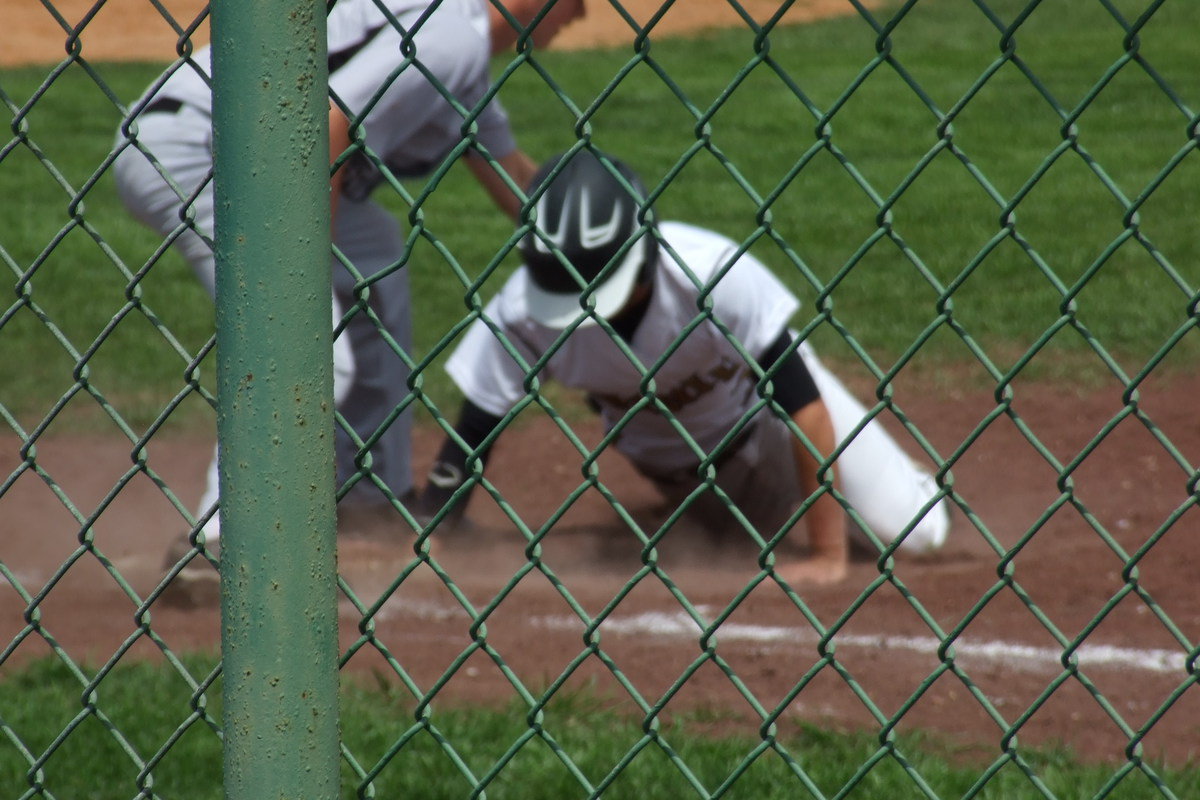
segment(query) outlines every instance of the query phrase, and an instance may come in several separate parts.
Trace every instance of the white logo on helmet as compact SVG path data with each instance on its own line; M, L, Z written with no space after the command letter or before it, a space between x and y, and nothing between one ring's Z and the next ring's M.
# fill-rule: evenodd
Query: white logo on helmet
M621 226L621 210L619 204L614 204L612 216L608 221L597 225L589 224L591 213L591 202L588 187L579 187L580 196L578 205L580 210L579 241L584 249L593 249L609 243L615 238ZM566 241L570 221L572 204L566 203L560 228L553 231L539 225L541 231L549 241L561 250ZM537 210L539 222L546 219L546 208L547 196L543 195L538 201ZM534 246L538 251L549 254L550 250L542 238L534 236Z

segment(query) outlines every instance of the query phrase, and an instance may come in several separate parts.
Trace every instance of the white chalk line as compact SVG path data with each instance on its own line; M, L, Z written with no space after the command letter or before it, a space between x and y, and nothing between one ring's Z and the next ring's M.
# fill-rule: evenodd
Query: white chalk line
M1128 648L1109 645L1084 644L1074 651L1077 665L1086 668L1100 667L1141 670L1158 673L1185 673L1187 654L1178 651ZM952 645L955 658L981 659L1019 668L1062 669L1062 650L1004 641L982 641L960 638ZM629 617L611 618L602 624L601 631L627 635L646 635L676 639L696 639L702 630L690 616L681 611L676 613L647 612ZM715 637L718 642L734 641L799 645L817 644L818 638L814 631L793 627L724 623L718 630ZM869 648L891 652L904 651L925 655L935 655L942 642L932 636L909 636L878 634L837 634L833 640L836 648ZM536 618L534 624L557 629L579 627L579 620L563 616Z
M1104 668L1138 670L1145 672L1186 674L1187 654L1180 651L1132 648L1101 644L1084 644L1075 650L1075 663L1083 669ZM978 660L1023 670L1056 671L1062 669L1062 650L1001 640L981 641L961 637L952 645L955 659ZM673 612L651 611L628 616L612 616L600 625L600 634L652 637L656 640L697 640L703 629L684 611ZM806 628L727 622L719 627L714 640L720 643L743 642L801 647L815 645L818 640L816 633ZM878 634L838 634L834 638L835 649L852 648L873 649L888 652L903 652L934 657L942 643L934 636L913 636ZM428 601L411 605L407 603L390 605L381 611L380 620L404 612L420 617L445 619L449 616L467 616L462 609L450 609ZM579 618L567 615L531 617L528 623L547 630L582 632L582 624ZM701 606L700 613L710 613Z

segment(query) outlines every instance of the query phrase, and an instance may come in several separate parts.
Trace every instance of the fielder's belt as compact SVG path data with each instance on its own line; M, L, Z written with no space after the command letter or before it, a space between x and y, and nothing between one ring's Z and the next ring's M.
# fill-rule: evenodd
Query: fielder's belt
M179 100L168 97L160 97L155 99L144 107L140 113L142 115L154 113L176 113L182 109L184 104Z

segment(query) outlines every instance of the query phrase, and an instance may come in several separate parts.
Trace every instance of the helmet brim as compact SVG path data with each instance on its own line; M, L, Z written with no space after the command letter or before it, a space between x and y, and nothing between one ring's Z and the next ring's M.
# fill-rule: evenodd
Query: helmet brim
M646 250L645 243L638 241L629 248L619 265L609 274L608 278L588 292L582 289L575 292L551 292L537 285L530 275L526 275L526 300L527 312L532 319L546 327L558 330L565 329L585 313L584 294L593 301L595 314L606 319L612 317L624 307L631 296L645 258ZM580 327L596 324L595 316L587 315L580 323Z

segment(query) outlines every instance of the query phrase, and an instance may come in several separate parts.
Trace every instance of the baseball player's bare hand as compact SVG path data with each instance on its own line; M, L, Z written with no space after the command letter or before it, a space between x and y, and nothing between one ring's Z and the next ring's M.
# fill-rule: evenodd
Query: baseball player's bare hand
M844 580L848 573L848 564L845 557L816 555L811 557L778 565L775 570L779 577L791 585L830 585Z

